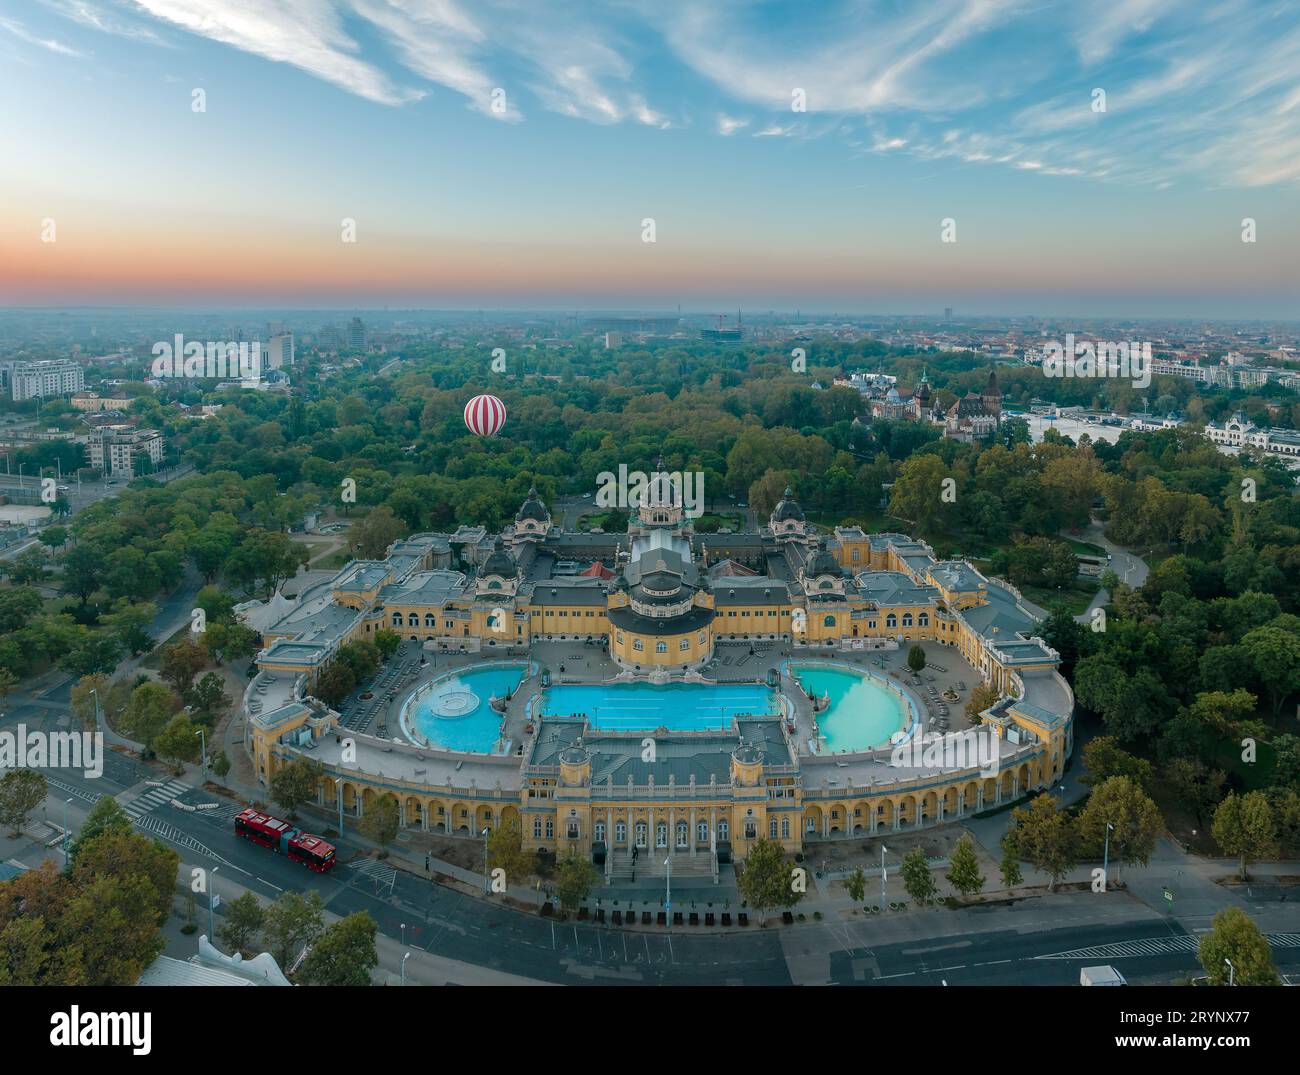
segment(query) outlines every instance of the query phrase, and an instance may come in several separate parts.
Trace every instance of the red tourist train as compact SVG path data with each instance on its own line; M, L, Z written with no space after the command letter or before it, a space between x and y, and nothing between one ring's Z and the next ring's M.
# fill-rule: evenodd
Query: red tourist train
M263 814L250 807L242 811L235 819L235 831L238 835L270 849L306 866L316 872L326 872L336 865L336 848L317 836L302 832L289 823L268 815Z

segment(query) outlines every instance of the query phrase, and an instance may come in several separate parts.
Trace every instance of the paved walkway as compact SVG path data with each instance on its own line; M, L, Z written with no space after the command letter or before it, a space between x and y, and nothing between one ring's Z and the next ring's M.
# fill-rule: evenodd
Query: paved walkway
M1148 566L1142 559L1123 547L1116 545L1105 536L1103 524L1094 518L1082 533L1076 534L1063 532L1062 536L1093 543L1103 548L1111 557L1109 568L1119 577L1120 581L1133 588L1141 586L1145 581L1149 572ZM1090 622L1093 611L1109 602L1110 594L1102 587L1097 592L1084 612L1075 617L1077 622L1086 623Z

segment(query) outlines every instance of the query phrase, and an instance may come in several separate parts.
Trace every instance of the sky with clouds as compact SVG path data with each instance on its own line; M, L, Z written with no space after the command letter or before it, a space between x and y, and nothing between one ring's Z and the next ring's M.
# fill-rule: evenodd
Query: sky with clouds
M704 0L0 0L0 139L0 303L153 303L687 308L794 308L904 313L938 311L1296 318L1300 258L1300 9L1293 0L1100 0L1088 3L1000 0L830 0L818 3ZM1245 217L1256 220L1257 243L1240 241ZM940 242L944 219L955 220L956 243ZM356 243L342 243L343 219L355 220ZM655 243L642 242L644 219L654 219Z

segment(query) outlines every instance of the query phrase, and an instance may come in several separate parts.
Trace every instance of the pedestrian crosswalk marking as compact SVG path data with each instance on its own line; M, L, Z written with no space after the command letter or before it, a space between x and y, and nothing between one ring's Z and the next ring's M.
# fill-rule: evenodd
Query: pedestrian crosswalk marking
M133 819L138 819L143 815L172 800L189 790L189 786L177 780L170 780L143 793L125 806L125 812Z
M1040 959L1114 959L1164 954L1193 953L1197 952L1200 937L1191 935L1171 936L1139 939L1128 941L1116 942L1034 957ZM1300 933L1265 934L1272 948L1300 948Z

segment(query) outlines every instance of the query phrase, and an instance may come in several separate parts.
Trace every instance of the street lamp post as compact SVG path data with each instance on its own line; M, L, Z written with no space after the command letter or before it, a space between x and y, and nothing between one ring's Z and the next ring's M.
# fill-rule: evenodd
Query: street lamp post
M886 903L886 875L885 858L886 848L882 843L881 852L881 889L882 911Z
M209 931L208 936L211 943L214 938L214 910L216 898L215 887L215 875L218 871L220 867L214 866L210 872L209 879Z
M343 819L344 813L343 790L341 781L336 781L336 786L338 802L338 833L340 837L343 835Z
M206 766L206 741L204 729L198 728L195 733L200 737L201 743L201 773L202 777L205 782L207 773Z
M665 922L667 927L671 929L671 856L665 858L664 863L666 870L666 888L665 905L666 917Z
M482 835L484 839L484 847L483 851L485 895L490 894L490 885L488 869L488 843L487 838L490 831L490 827L485 827L482 831Z
M1108 888L1108 856L1109 836L1114 827L1109 821L1106 825L1104 847L1103 870L1103 892Z
M401 963L401 985L406 986L406 963L412 953L408 950L403 956Z
M1225 957L1224 962L1228 967L1230 972L1228 985L1231 987L1235 985L1235 968L1230 959Z
M405 945L405 936L406 922L400 923L401 935L401 942L404 947Z
M67 807L72 801L71 797L64 801L63 834L63 841L64 863L65 869L67 869L69 859L68 832L68 814Z

